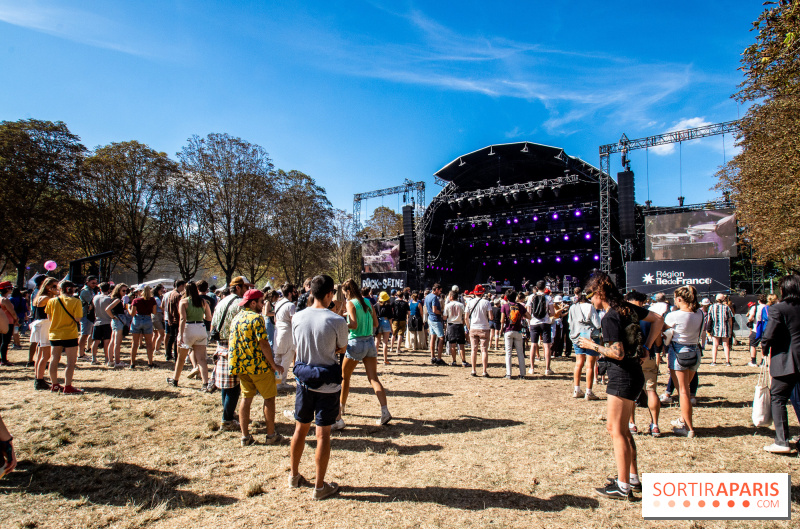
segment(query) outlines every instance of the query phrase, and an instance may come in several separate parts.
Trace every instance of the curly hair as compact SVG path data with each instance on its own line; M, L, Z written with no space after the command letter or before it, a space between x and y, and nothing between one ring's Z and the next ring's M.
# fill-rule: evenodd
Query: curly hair
M622 295L614 284L609 275L603 272L597 271L590 278L587 282L585 291L596 294L600 293L607 303L608 302L612 309L616 310L619 314L625 317L631 317L630 309L626 306Z

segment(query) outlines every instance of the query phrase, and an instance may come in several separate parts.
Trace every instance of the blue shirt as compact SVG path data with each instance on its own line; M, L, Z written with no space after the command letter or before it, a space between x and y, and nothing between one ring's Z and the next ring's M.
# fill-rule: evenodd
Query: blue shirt
M419 302L415 302L411 301L409 305L410 310L410 314L412 317L419 316Z
M436 294L432 293L425 297L425 306L428 317L428 322L443 322L441 314L436 314L433 309L435 307L441 311L441 306L439 298Z

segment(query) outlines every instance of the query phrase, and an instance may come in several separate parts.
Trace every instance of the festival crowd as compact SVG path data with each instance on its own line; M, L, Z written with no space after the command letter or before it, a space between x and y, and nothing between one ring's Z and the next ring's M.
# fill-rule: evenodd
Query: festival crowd
M16 288L8 281L0 282L0 365L9 367L8 349L21 347L20 334L30 333L27 367L34 371L33 389L77 396L85 392L73 385L73 375L79 360L113 369L155 368L157 355L174 364L165 384L176 389L187 379L200 379L199 392L221 392L221 430L239 432L243 448L257 443L250 431L252 400L261 395L266 432L264 445L290 445L289 487L313 486L312 498L322 499L338 493L339 485L323 481L330 456L331 431L343 429L353 371L362 363L380 408L377 425L387 425L392 419L385 391L378 376L378 363L389 364L406 350L429 350L431 365L470 369L471 376L490 378L489 351L504 346L506 379L536 379L536 361L543 363L542 378L555 375L554 358L575 356L571 397L595 402L594 384L606 384L608 430L611 435L617 472L596 492L610 498L632 500L641 489L635 440L637 404L649 411L647 435L661 437L661 407L678 401L680 413L671 423L674 435L696 438L693 408L697 403L698 371L704 351L710 347L711 365L715 367L720 346L729 367L734 336L732 301L724 294L700 300L693 285L679 286L669 299L663 292L652 298L634 290L623 295L607 274L595 271L585 285L561 294L552 292L550 282L525 283L518 293L509 285L498 291L491 285L477 285L470 291L453 286L446 292L439 283L424 291L363 289L352 279L338 285L327 275L308 278L299 289L288 282L279 289L257 288L241 275L219 290L204 280L136 287L102 282L90 275L81 286L40 274L31 292ZM776 440L764 450L788 454L797 438L789 438L787 404L791 400L800 421L800 276L788 275L780 281L780 295L763 295L748 308L750 367L769 368ZM281 412L296 425L290 440L275 430L276 398L279 391L295 392L295 409ZM312 426L317 440L313 483L300 474L301 457ZM0 418L0 449L6 474L16 465L11 435ZM659 365L666 363L669 375L664 393L658 394ZM123 362L122 347L124 337L131 336L131 348ZM136 362L141 347L147 359Z

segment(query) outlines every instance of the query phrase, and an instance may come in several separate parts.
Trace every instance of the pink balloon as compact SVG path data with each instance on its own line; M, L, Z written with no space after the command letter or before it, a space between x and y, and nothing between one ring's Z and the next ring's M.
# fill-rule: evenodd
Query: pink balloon
M54 261L50 260L45 262L44 266L46 270L51 271L55 270L57 267L57 263Z

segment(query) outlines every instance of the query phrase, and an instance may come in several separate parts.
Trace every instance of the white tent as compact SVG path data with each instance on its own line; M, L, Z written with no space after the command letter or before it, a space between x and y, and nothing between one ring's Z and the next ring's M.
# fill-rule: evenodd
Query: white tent
M169 278L162 278L158 279L144 282L140 284L132 285L131 286L132 289L140 289L146 286L150 286L152 288L160 284L164 286L167 291L173 290L174 281L176 280Z

